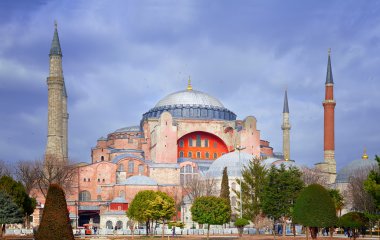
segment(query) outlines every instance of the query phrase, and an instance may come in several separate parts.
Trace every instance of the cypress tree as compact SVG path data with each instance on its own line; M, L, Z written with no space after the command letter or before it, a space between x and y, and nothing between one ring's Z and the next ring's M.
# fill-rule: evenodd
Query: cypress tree
M230 199L230 193L228 179L227 167L225 167L223 171L222 179L221 184L221 188L220 197L224 199L229 207L231 206Z
M47 240L45 239L54 240L74 240L72 228L70 223L69 214L66 201L64 192L62 188L57 184L51 184L49 187L46 200L45 206L43 212L41 223L35 237L36 240Z

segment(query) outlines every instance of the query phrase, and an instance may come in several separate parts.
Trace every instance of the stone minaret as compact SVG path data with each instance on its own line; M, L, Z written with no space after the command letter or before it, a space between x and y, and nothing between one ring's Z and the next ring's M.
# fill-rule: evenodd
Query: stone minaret
M336 166L335 155L334 132L334 111L336 103L334 99L333 92L334 85L332 71L330 53L331 55L331 49L329 49L328 54L328 58L327 73L325 85L325 100L323 101L324 113L324 158L323 167L321 170L329 175L330 182L334 182L336 177Z
M53 157L55 159L64 163L67 158L67 120L68 118L66 101L65 86L62 67L62 54L57 29L57 25L55 22L55 29L50 51L49 77L47 78L48 92L48 132L45 159Z
M287 94L287 90L286 89L284 98L283 117L283 123L281 127L283 131L283 148L284 160L290 160L290 131L291 127L289 119L289 110Z

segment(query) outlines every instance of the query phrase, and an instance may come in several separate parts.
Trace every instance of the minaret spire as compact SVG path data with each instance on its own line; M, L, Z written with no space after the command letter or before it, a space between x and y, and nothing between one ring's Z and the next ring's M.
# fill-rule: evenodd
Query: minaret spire
M62 56L62 52L61 50L60 43L59 39L58 32L57 22L55 20L54 27L55 25L55 29L51 46L50 52L50 56L55 55L57 55Z
M194 90L193 89L191 83L191 79L189 75L187 90L190 91Z
M328 60L327 71L326 80L326 84L333 84L333 77L332 73L331 60L330 56L331 54L331 48L329 48L328 51Z
M291 127L289 119L289 110L287 94L287 90L285 90L284 100L283 115L283 123L281 127L283 131L283 150L284 160L290 160L290 131Z

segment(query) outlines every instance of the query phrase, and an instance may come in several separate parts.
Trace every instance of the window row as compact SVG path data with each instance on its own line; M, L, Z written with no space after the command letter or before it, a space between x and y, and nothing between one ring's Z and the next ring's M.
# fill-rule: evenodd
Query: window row
M188 141L188 146L191 147L209 147L210 143L208 138L202 140L200 135L198 135L197 134L196 139L189 138ZM182 138L179 142L179 147L184 147L185 143L183 139ZM217 142L214 142L213 145L214 148L217 148L218 146Z
M83 181L86 182L91 182L91 179L89 178L83 178ZM98 177L97 182L101 182L101 179L99 178ZM103 177L102 182L105 182L105 180Z
M134 161L129 161L128 164L128 173L134 173L135 164ZM145 169L144 165L140 164L138 166L138 173L139 173L143 174ZM123 164L119 164L117 170L120 171L125 171L124 166Z
M181 157L196 158L200 159L201 158L210 159L214 159L218 158L218 153L213 153L211 156L209 152L205 152L204 155L205 156L202 156L202 152L199 152L199 151L194 154L191 151L187 152L187 155L184 151L180 151L179 154L180 159ZM222 154L223 156L223 153Z

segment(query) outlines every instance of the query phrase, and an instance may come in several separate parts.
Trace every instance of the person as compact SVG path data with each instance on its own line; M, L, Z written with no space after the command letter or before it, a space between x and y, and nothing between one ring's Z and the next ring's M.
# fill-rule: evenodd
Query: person
M175 226L172 226L172 235L174 238L175 234Z

